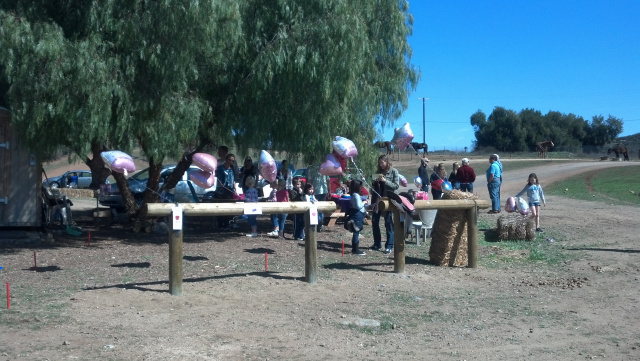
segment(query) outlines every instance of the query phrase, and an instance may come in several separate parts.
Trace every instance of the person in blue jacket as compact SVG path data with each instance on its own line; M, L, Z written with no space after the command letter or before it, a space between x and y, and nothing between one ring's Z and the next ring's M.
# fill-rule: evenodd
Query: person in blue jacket
M493 214L501 212L500 203L500 193L501 181L502 173L500 165L498 162L498 158L496 154L492 154L489 159L490 165L486 172L487 184L490 197L492 205L492 209L487 213Z

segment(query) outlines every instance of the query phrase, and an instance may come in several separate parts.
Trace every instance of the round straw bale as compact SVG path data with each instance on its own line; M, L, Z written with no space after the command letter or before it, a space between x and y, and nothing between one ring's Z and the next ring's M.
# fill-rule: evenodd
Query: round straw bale
M468 248L467 225L464 210L448 209L450 210L438 210L434 223L432 233L432 240L429 255L431 261L435 264L443 266L466 266L468 263ZM467 199L474 200L479 198L471 193L454 190L443 195L443 199L453 199L462 200Z

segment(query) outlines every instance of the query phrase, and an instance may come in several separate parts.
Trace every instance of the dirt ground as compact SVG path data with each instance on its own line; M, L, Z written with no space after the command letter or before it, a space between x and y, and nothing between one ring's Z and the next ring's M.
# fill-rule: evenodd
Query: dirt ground
M304 245L291 239L279 240L265 236L269 229L267 218L261 219L258 239L244 236L250 229L244 222L238 232L219 233L210 217L185 219L183 297L168 294L168 247L166 234L134 234L120 217L111 227L94 227L90 213L96 201L79 199L73 209L77 222L86 231L80 238L56 231L53 242L2 242L2 282L11 284L11 308L0 307L0 351L2 360L336 360L424 359L441 360L572 360L587 359L640 360L640 280L638 233L639 208L549 196L540 217L544 231L535 241L540 249L556 249L560 262L527 262L524 252L482 244L479 269L438 267L429 263L428 244L407 243L405 274L393 273L393 258L370 250L365 257L342 255L342 241L349 250L351 236L339 225L318 234L318 283L304 283ZM607 167L638 166L633 162L596 162L556 163L530 169L509 171L506 160L502 199L519 192L531 171L537 173L543 185L577 174ZM489 199L483 176L488 164L487 160L471 160L478 177L474 188L481 199ZM478 222L494 227L498 216L482 213ZM372 245L371 227L365 227L360 244L366 247ZM37 272L34 268L34 251L37 255Z

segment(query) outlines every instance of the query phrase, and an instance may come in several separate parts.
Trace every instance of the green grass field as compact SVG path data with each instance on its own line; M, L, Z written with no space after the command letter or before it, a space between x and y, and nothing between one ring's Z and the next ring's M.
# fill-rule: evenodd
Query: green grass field
M626 167L611 169L604 169L587 173L555 183L545 188L545 195L557 195L576 199L606 202L618 202L622 205L640 205L640 178L640 166L636 167Z

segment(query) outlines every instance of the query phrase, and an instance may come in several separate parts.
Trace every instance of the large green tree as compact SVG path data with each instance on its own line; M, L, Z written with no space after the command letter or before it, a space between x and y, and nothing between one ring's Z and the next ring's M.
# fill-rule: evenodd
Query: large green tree
M476 148L492 147L504 151L535 151L537 144L542 141L552 140L555 146L565 149L573 149L577 151L583 146L600 146L609 143L621 133L623 121L610 115L605 121L604 116L594 116L590 124L581 117L571 114L565 114L555 111L550 111L544 115L539 111L532 109L524 109L518 113L497 106L487 119L484 113L480 109L470 117L470 123L474 127L476 139Z
M9 101L17 128L28 143L38 154L45 155L63 146L80 155L94 154L86 163L94 169L101 168L98 152L105 149L131 150L136 145L141 147L151 166L149 189L144 198L149 201L155 198L160 167L167 157L181 159L174 178L165 184L169 187L190 164L190 156L207 144L234 143L241 148L277 149L319 158L329 151L332 138L339 134L355 141L360 151L359 162L369 168L375 164L372 146L376 125L392 125L406 107L408 93L415 88L420 75L410 63L411 50L406 40L413 28L407 1L390 0L336 1L251 0L165 1L124 0L86 1L75 0L29 1L13 0L0 4L0 57L5 82L9 84ZM136 208L123 176L115 174L132 210Z

